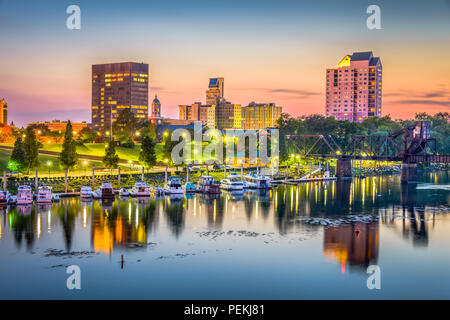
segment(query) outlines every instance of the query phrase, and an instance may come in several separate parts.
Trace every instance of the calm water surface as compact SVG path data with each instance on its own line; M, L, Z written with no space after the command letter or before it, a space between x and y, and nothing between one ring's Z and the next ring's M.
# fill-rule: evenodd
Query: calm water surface
M218 198L196 195L175 199L168 197L156 200L117 199L112 202L92 201L83 203L77 198L64 199L58 204L4 209L0 211L0 298L63 299L304 299L320 298L329 299L365 299L450 298L450 189L448 173L422 175L422 183L402 186L398 176L357 179L326 183L312 183L278 188L266 193L252 191L241 195L224 193ZM379 215L379 221L370 224L358 223L331 228L305 224L300 217L337 217L354 214ZM368 265L378 265L381 269L381 290L369 290L366 285ZM67 290L68 265L78 265L81 270L81 290Z

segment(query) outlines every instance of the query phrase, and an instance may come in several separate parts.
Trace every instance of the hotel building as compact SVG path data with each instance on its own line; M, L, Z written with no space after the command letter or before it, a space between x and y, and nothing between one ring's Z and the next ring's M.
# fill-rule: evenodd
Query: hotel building
M136 118L144 119L148 119L148 92L149 70L148 64L129 62L123 63L99 64L92 66L92 124L94 129L100 131L109 131L111 126L111 120L114 122L121 110L128 108L135 114Z
M372 52L356 52L351 55L347 55L342 59L337 68L326 70L326 116L335 118L344 122L344 120L362 122L365 118L375 116L380 118L382 105L382 66L380 58L374 57Z
M251 102L248 106L242 107L242 128L245 130L258 130L271 127L275 127L277 120L281 117L282 111L282 107L274 105L276 103L259 103Z
M8 109L6 101L4 99L0 99L0 123L3 124L7 124L7 115Z

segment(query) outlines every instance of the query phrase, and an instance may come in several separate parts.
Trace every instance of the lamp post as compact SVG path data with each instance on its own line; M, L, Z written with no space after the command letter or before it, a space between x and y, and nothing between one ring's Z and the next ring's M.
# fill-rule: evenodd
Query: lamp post
M130 165L130 173L132 170L132 160L128 160L128 164Z
M50 172L52 163L53 162L49 161L47 163L49 171L49 179L50 177Z
M87 161L83 161L84 173L85 177L86 175L86 171Z

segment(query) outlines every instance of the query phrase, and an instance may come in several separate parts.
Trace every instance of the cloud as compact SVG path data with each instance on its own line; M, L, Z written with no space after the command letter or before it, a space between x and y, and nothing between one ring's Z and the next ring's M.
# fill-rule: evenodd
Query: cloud
M272 93L285 93L297 95L306 96L313 96L320 95L320 93L311 91L304 90L290 89L269 89L268 91Z
M403 104L424 105L441 106L445 107L450 108L450 101L448 100L436 100L416 99L407 99L409 100L404 100L392 101L392 103Z

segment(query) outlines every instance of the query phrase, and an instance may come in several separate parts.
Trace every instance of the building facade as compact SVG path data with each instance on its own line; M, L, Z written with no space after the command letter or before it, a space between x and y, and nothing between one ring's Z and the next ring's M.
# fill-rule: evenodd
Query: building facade
M342 121L355 121L360 122L369 117L380 117L382 109L382 68L381 59L373 56L373 52L356 52L351 55L347 55L342 59L337 68L326 70L326 116L335 118Z
M213 106L214 114L214 121L213 123L210 115L210 121L208 126L219 130L230 129L242 129L242 108L240 104L233 104L229 102L225 101L225 99L221 99L218 104ZM212 125L214 122L214 126Z
M67 121L55 120L50 121L52 122L38 122L30 123L30 125L44 125L50 130L48 131L59 132L64 132L66 128L67 124ZM78 133L83 129L89 126L86 122L82 122L78 123L71 122L72 129L74 133Z
M0 123L3 124L7 124L7 123L8 117L7 119L8 107L6 102L4 99L0 99Z
M123 63L99 64L92 66L92 125L95 130L104 132L110 130L112 123L117 117L121 110L129 108L135 115L139 119L148 119L148 99L149 69L148 64L129 62Z
M242 107L242 128L245 130L258 130L266 128L275 127L277 120L281 117L282 111L282 107L274 105L276 103L259 103L251 102L248 106Z
M204 105L199 102L196 102L191 105L179 105L179 119L181 120L196 121L201 121L203 125L206 125L208 121L208 110L209 110L211 106L209 105Z
M224 96L224 78L220 77L216 78L210 78L209 81L208 89L206 91L206 105L212 105L217 104L220 99L225 97Z

